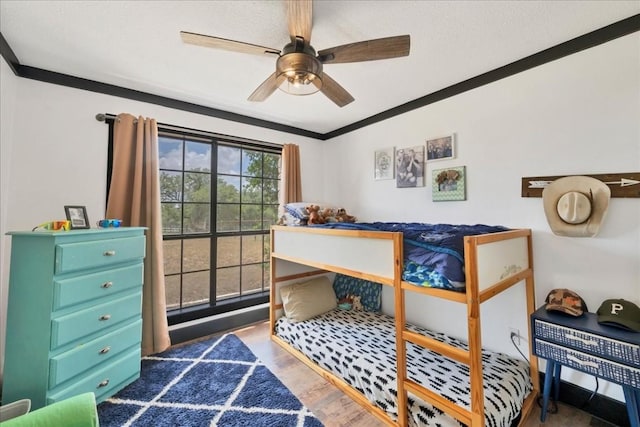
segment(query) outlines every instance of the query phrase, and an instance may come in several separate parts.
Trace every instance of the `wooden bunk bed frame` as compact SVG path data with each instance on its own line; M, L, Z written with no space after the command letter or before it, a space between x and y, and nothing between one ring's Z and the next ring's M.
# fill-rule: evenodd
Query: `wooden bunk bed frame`
M418 286L402 281L403 237L401 232L329 229L306 227L271 226L271 270L270 327L271 339L344 392L388 425L408 426L407 393L411 393L471 427L485 426L483 389L480 314L480 304L517 284L525 283L527 317L535 310L535 301L531 233L531 229L521 229L464 237L464 252L466 279L466 293ZM398 419L396 423L388 415L342 379L325 370L275 334L275 323L283 308L278 291L280 285L328 272L335 272L394 287L398 402ZM467 306L468 335L468 352L406 329L405 290L458 302ZM407 378L406 342L413 343L470 366L471 411L459 406ZM538 361L529 345L530 375L533 389L523 402L520 417L520 426L525 422L539 393Z

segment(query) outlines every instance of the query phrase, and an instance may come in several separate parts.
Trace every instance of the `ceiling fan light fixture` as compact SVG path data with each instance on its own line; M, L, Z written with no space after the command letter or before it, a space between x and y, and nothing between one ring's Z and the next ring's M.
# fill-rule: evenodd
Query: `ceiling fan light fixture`
M317 92L320 90L322 81L319 76L311 73L306 73L302 74L298 74L294 76L287 76L279 87L279 89L289 94L296 95L309 95Z
M316 52L310 43L312 26L313 0L287 0L287 22L291 41L281 50L248 43L184 31L179 32L185 43L237 52L261 55L277 55L276 70L254 90L247 100L253 102L264 102L278 88L287 93L295 95L308 95L320 91L330 100L339 107L343 107L354 101L353 96L327 74L323 73L323 64L350 63L395 58L409 55L410 47L410 34L367 40L336 46Z
M289 94L296 95L309 95L318 92L322 86L322 64L313 56L306 53L298 52L292 52L279 57L276 67L278 77L283 77L282 82L279 86L279 89Z

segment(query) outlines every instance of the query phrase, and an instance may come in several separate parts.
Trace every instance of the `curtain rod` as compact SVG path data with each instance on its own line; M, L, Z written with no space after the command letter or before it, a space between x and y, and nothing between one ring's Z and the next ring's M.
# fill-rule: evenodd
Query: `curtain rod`
M98 113L95 117L97 121L105 122L108 120L114 120L118 117L112 114Z
M257 140L222 134L206 131L178 126L161 123L157 123L159 131L176 131L191 134L197 136L202 136L233 143L239 143L256 146L262 148L271 148L282 149L282 144ZM98 113L95 117L97 121L105 122L118 120L118 116L110 113Z

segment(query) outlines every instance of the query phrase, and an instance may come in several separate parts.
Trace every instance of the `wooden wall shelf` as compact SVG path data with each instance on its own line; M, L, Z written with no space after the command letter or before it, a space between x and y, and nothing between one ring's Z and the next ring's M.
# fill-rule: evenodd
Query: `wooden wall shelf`
M542 192L545 186L557 179L567 176L576 176L574 175L586 176L598 179L606 183L611 190L611 197L626 198L640 198L640 172L632 172L628 173L594 174L580 174L555 176L525 177L522 178L521 197L542 197Z

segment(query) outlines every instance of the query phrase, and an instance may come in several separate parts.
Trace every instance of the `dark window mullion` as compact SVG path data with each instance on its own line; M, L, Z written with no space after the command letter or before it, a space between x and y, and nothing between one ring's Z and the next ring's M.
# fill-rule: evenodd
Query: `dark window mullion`
M245 149L242 147L240 158L240 169L239 173L240 179L239 204L239 218L238 229L241 233L243 230L243 208L244 204L243 199L243 182L244 174L243 176L244 164L244 153ZM239 238L240 242L239 263L238 272L239 276L238 291L239 296L242 296L242 287L243 271L242 267L243 251L242 253L243 245L243 239L241 234Z
M217 241L219 235L217 229L217 211L218 199L217 195L218 169L218 150L220 146L216 140L212 139L210 142L212 147L211 152L211 163L210 167L211 173L210 204L211 204L210 213L210 232L211 236L210 245L210 259L209 296L209 305L213 306L217 305L217 274L218 270L217 263ZM215 174L215 183L214 181Z
M183 285L184 287L184 275L183 277L184 271L184 239L180 239L180 267L179 272L180 270L179 279L180 277L179 284L179 306L181 310L184 306L183 296L184 292Z
M185 234L184 231L184 220L185 208L184 204L185 190L185 185L186 179L184 167L186 158L186 141L184 137L182 139L182 151L181 155L182 159L181 181L182 184L181 187L180 203L181 207L181 234Z
M238 272L239 275L238 292L241 297L242 295L243 271L243 267L242 269L243 263L243 240L242 236L239 237L240 243L239 261ZM242 214L242 206L241 208L241 216Z
M264 214L265 208L264 200L265 194L265 164L264 166L265 158L264 153L262 153L261 158L261 174L260 178L261 182L261 187L260 210L260 229L263 229L265 220Z

